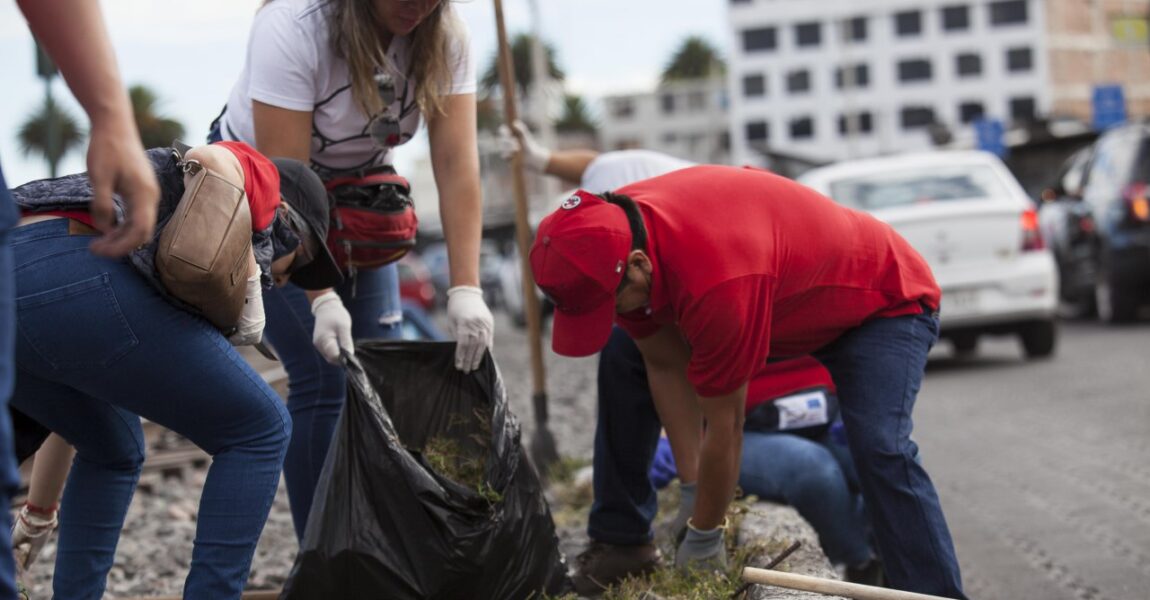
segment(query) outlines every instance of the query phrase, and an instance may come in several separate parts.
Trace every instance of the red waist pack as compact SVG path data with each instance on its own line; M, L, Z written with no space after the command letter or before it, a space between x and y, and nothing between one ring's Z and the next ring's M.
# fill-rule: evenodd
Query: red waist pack
M377 268L399 260L415 245L418 223L408 181L389 167L354 176L338 177L325 182L331 206L331 222L327 237L327 244L339 266L346 272L353 273L357 269Z

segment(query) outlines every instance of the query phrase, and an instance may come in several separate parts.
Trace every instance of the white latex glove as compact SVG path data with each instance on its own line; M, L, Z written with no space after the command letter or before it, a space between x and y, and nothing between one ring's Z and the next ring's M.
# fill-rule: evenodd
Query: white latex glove
M312 300L311 309L315 319L315 324L313 334L313 345L328 362L337 366L340 362L340 352L341 348L354 356L354 345L352 335L352 320L341 299L334 291L330 290Z
M447 311L449 332L457 343L455 359L455 367L463 372L468 373L478 368L485 351L492 346L494 325L492 314L483 299L483 293L480 288L473 286L456 286L448 289Z
M498 130L498 142L501 155L505 160L509 160L516 154L522 151L524 165L536 171L544 172L551 158L551 152L536 141L528 128L522 121L516 120L510 129L506 124L500 126Z
M266 322L262 297L262 289L259 271L247 279L246 285L245 304L239 321L237 325L237 331L228 338L230 343L235 346L253 345L260 343Z
M12 545L16 562L21 570L27 570L38 556L57 524L57 511L52 511L51 517L30 512L26 504L21 510L14 523L12 531Z

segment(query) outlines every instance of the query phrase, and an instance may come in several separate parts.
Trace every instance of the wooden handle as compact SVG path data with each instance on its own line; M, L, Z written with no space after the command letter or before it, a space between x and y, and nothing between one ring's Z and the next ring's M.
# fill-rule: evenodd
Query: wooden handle
M829 595L841 596L858 600L947 600L938 596L870 586L846 582L758 568L745 567L741 578L751 583L762 584Z

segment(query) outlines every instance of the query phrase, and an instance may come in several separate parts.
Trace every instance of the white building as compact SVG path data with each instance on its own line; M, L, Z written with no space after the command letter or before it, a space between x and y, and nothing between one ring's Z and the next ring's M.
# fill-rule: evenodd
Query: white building
M1147 71L1139 61L1122 73L1085 73L1069 64L1054 64L1071 48L1087 53L1098 68L1108 64L1107 52L1114 52L1130 61L1150 60L1146 48L1115 48L1112 31L1121 18L1143 23L1150 3L1145 0L730 0L729 16L734 39L728 73L733 161L758 163L765 148L824 161L931 147L931 123L938 123L959 140L973 137L971 122L982 116L1001 120L1009 127L1040 117L1070 116L1089 121L1089 95L1094 83L1125 83L1132 114L1146 114L1150 92L1145 83Z
M728 163L730 158L729 150L727 106L727 83L722 77L713 79L681 81L662 84L653 92L610 96L604 98L600 130L601 149L605 151L638 148L655 150L699 163Z

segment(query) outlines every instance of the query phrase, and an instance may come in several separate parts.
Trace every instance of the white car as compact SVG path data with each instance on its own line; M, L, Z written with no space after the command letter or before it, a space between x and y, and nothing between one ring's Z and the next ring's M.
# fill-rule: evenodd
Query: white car
M868 212L891 225L927 260L942 291L941 336L951 342L957 355L972 355L982 334L1017 334L1028 359L1053 355L1057 336L1058 277L1055 259L1040 237L1035 207L1018 182L997 157L982 151L935 151L842 162L806 172L798 180L843 205Z

